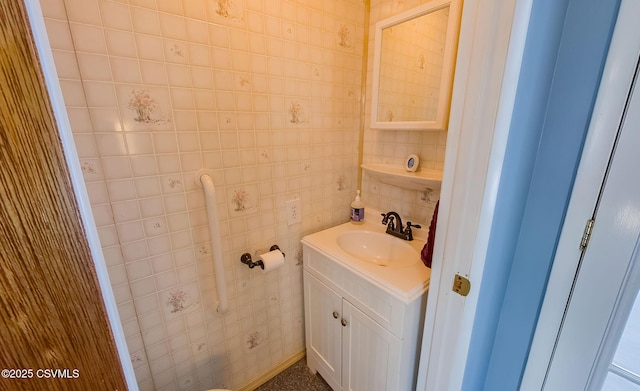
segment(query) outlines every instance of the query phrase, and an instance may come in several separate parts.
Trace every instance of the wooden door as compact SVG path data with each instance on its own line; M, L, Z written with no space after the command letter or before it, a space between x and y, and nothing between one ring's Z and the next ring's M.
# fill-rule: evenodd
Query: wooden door
M125 382L99 289L95 272L69 176L30 30L24 4L19 1L1 1L0 6L0 261L0 364L0 390L126 390Z

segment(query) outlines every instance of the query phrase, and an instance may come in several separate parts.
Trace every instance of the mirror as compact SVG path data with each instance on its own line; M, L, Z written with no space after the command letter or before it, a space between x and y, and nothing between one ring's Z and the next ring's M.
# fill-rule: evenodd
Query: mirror
M371 128L383 129L446 130L448 122L456 52L459 32L460 0L434 0L405 12L378 22L375 28L375 40Z

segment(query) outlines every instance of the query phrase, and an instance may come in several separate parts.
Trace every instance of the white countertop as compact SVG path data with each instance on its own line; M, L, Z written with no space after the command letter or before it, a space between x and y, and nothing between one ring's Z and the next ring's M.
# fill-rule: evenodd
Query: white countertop
M428 234L428 226L421 229L413 229L414 241L405 241L416 250L417 263L407 266L386 267L362 260L350 255L339 247L336 239L341 233L352 230L364 230L385 233L387 226L381 224L380 212L367 208L365 216L365 223L358 225L349 222L303 237L302 242L375 285L380 287L399 299L407 303L422 295L429 288L431 269L426 267L420 258L420 254Z

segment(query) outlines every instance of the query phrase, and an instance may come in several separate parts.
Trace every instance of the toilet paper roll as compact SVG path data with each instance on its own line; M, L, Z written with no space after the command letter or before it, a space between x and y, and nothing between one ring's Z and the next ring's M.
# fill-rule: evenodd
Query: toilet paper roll
M268 272L272 270L276 269L282 266L285 262L284 255L280 250L277 249L260 255L259 259L263 262L264 266L263 272Z

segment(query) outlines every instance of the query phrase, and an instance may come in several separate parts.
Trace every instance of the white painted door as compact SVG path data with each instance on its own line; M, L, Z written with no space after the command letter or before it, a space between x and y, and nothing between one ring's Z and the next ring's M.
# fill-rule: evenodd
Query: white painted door
M342 297L338 295L328 287L305 271L303 272L304 284L305 310L307 357L307 363L310 368L320 373L330 386L335 390L341 390L342 362L342 327L340 323L342 316Z
M639 252L640 228L640 179L638 172L640 157L638 150L640 143L640 90L637 86L637 71L636 67L636 82L632 85L626 107L621 118L613 150L593 215L594 225L588 245L577 265L573 285L569 295L564 316L561 321L551 358L542 386L546 390L637 390L640 386L639 368L640 350L628 350L624 344L615 353L640 287L640 256ZM639 321L630 317L623 344L640 340L640 329L631 325Z
M398 381L401 347L401 341L344 299L343 304L343 360L344 364L343 373L343 389L350 391L389 391L398 389Z
M640 122L637 122L638 98L636 93L633 106L629 106L633 80L636 74L640 47L640 28L636 16L640 11L640 3L633 0L623 0L614 32L583 153L556 253L520 390L527 391L551 390L553 384L566 384L570 389L583 390L602 344L600 358L611 352L617 341L612 332L606 341L602 338L607 329L623 323L620 318L611 318L613 306L618 296L625 273L619 264L629 263L635 247L638 234L627 223L634 220L638 196L631 194L628 186L638 186L637 174L633 169L638 167L634 141L627 136L637 137ZM586 220L594 216L594 209L596 214L593 236L584 255L579 246ZM604 363L592 372L604 373L601 366L608 367L608 360L599 360ZM626 133L619 132L621 123L630 125ZM617 163L609 165L614 150ZM613 243L613 249L599 248ZM603 180L608 190L601 192ZM618 210L614 198L618 197ZM629 111L624 120L622 114ZM617 139L619 148L614 149ZM607 179L606 172L612 172Z
M425 317L416 390L428 391L461 390L481 286L486 254L503 164L526 38L532 0L464 0L449 124L447 135L447 144L438 218L438 232L436 236L427 307ZM452 292L451 287L456 273L470 278L473 285L468 296L464 297Z

